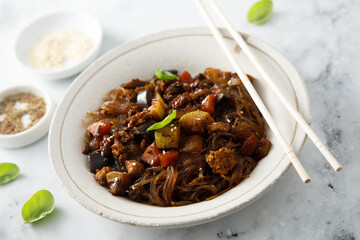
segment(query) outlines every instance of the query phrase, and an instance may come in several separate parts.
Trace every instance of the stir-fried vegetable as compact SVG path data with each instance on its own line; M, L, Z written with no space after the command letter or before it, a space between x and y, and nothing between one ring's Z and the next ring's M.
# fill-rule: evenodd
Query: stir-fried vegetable
M203 137L200 135L190 135L192 136L187 136L182 139L181 142L180 148L180 152L184 153L201 152L203 148Z
M147 163L152 166L158 166L160 163L159 156L161 153L159 149L156 147L151 145L147 147L147 148L141 157L141 159Z
M155 144L157 148L163 149L172 148L176 148L179 146L180 138L180 126L176 124L171 124L155 131Z
M186 71L184 71L178 78L180 82L185 83L191 83L193 81L191 75Z
M240 151L243 155L247 156L251 156L256 149L257 148L259 147L260 143L260 141L254 136L256 135L251 135L251 136L247 138L240 149Z
M221 85L226 85L227 83L230 79L232 74L230 73L232 72L224 72L218 69L212 68L206 68L204 72L205 77L215 83Z
M175 163L179 155L179 152L174 150L170 150L170 151L164 153L160 155L160 164L164 167L173 166Z
M131 175L127 173L117 171L113 171L106 174L106 179L108 183L114 182L116 181L120 181L123 185L128 187L129 186L131 185Z
M213 95L212 94L208 95L202 102L201 110L202 108L202 110L207 112L211 114L214 114L215 110L215 103L216 97Z
M162 120L164 118L166 106L161 96L157 93L153 101L152 100L152 104L148 109L150 113L153 118L154 119L158 121Z
M205 130L206 125L215 121L213 119L208 112L198 110L186 114L182 116L179 120L180 123L184 130L189 134L203 134Z
M126 191L131 184L132 183L132 179L131 174L123 172L115 171L113 171L106 174L106 179L108 186L109 184L110 192L114 195L123 195L127 192Z
M140 91L137 96L137 104L142 107L147 107L151 105L152 99L154 94L152 90L148 88L147 89Z
M88 159L90 170L92 173L96 173L97 168L98 169L101 169L109 164L109 162L108 158L104 157L101 151L94 151L94 152L88 155Z
M147 130L148 131L160 129L164 127L170 123L171 123L171 122L176 116L176 110L174 110L170 115L166 117L163 121L159 122L156 123L149 127Z
M111 125L109 123L98 121L88 126L87 130L95 137L100 137L109 133L111 129Z
M178 77L170 72L166 71L162 71L161 69L157 69L155 72L155 75L158 79L163 80L174 80L178 79Z

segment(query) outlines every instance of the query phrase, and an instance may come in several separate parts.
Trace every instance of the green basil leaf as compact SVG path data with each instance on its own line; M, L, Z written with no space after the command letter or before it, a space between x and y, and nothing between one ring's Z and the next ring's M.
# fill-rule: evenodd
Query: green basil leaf
M273 5L271 0L261 0L253 5L250 9L247 16L248 22L256 24L262 24L268 21L272 15L273 9Z
M43 218L52 212L54 208L54 200L53 196L49 191L45 190L41 190L37 192L24 204L24 205L22 209L22 216L25 222L25 223L34 222L39 220Z
M176 116L176 110L174 110L170 115L166 117L163 121L159 122L156 123L149 127L147 130L148 131L160 129L164 127L170 123L171 123L171 122Z
M19 174L20 171L18 166L16 164L10 163L0 163L0 184L4 184L16 179Z
M158 79L163 80L174 80L178 79L178 77L170 72L166 71L162 71L161 69L157 69L155 72L155 75Z

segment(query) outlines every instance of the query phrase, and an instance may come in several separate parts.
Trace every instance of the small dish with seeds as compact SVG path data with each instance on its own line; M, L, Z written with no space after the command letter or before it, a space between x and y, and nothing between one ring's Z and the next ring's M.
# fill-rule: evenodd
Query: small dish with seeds
M17 86L1 91L0 94L0 147L13 148L25 146L38 140L45 135L48 131L51 119L54 109L53 103L48 93L41 89L30 86Z

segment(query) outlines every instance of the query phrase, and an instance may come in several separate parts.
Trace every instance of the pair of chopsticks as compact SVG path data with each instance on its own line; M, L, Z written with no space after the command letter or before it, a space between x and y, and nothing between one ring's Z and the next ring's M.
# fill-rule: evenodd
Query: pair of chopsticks
M238 63L235 57L226 44L222 35L212 20L203 3L202 0L195 0L196 3L200 11L207 23L212 33L238 75L266 121L284 150L291 163L304 183L309 183L311 180L309 176L294 152L292 148L286 140L277 126L268 110L248 78ZM264 69L255 56L252 51L243 38L235 29L226 17L215 1L216 0L207 0L216 14L220 19L242 50L259 72L268 85L275 93L293 117L299 124L337 173L339 171L343 168L341 166L304 119L291 105L286 98L272 80L268 73Z

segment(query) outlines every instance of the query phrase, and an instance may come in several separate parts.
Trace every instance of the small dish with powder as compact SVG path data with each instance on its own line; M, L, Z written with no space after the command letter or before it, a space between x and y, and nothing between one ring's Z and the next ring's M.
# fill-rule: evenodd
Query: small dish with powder
M15 56L19 63L28 70L44 79L53 80L68 77L80 72L86 67L98 56L102 41L102 31L100 23L92 16L86 13L70 12L60 12L44 16L34 21L24 28L19 34L15 44Z
M0 147L12 148L21 147L32 143L38 140L45 135L48 131L54 108L53 103L48 93L41 89L30 86L16 86L0 92Z

